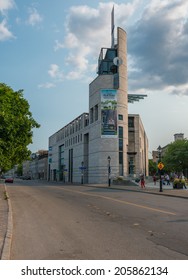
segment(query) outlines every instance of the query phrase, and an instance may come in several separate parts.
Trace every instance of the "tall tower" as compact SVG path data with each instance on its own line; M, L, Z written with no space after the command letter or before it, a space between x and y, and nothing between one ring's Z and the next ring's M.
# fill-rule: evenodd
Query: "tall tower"
M184 134L182 133L178 133L174 134L174 141L181 140L185 139L184 138Z
M128 167L127 155L128 135L128 104L127 81L127 47L126 32L120 27L117 28L117 39L114 38L114 20L113 9L112 12L112 30L111 34L112 38L112 44L110 48L102 48L99 55L97 76L95 80L92 81L89 87L89 110L90 120L89 143L89 183L106 182L108 167L107 157L111 157L111 174L117 176L126 176Z

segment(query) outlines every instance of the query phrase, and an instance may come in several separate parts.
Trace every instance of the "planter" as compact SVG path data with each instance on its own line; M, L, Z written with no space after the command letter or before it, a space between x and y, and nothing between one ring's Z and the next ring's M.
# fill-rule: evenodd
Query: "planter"
M124 180L119 180L117 179L116 181L116 179L112 181L112 184L115 185L132 186L137 186L137 185L134 181L130 180L122 179Z
M173 188L178 189L183 189L184 183L177 182L179 183L174 183Z
M124 185L124 181L122 180L123 181L113 180L113 184L116 185Z

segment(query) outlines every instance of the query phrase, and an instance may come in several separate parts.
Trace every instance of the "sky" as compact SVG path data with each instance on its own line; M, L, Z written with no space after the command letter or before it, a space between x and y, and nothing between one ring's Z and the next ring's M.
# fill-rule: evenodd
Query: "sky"
M33 117L42 127L33 130L33 143L29 147L32 152L36 152L41 149L48 149L48 137L54 133L78 116L84 112L88 112L89 100L89 83L97 76L96 71L98 58L101 47L111 47L111 10L114 5L115 17L115 27L119 26L127 31L128 71L128 94L146 94L147 98L133 104L129 104L129 114L140 114L149 142L149 156L159 145L164 146L173 141L175 133L184 133L184 137L188 138L188 4L188 0L139 0L121 1L71 0L67 1L57 0L26 0L0 0L0 82L6 84L16 91L20 89L24 89L24 97L28 100Z

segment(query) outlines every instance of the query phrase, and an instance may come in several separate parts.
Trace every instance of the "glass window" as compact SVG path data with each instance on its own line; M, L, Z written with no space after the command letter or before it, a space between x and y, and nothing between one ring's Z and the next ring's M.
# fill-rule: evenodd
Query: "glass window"
M86 115L84 125L85 127L89 125L89 117L87 116Z
M134 128L134 117L129 117L128 120L128 127L129 127L132 128L130 127Z
M119 164L123 164L123 152L119 152Z
M90 111L90 123L93 123L93 108L91 108Z
M81 128L81 119L79 119L79 131Z
M119 151L123 151L123 139L121 139L123 138L119 139Z
M95 105L95 121L99 120L98 119L98 105Z
M118 120L123 120L123 115L119 114L118 116Z
M59 160L60 166L63 166L64 164L64 145L61 145L59 148Z
M123 138L123 127L119 126L119 138Z

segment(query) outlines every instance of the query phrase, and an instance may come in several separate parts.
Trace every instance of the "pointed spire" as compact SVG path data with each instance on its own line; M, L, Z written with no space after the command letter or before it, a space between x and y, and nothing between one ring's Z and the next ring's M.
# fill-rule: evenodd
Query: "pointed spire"
M111 47L114 48L114 27L115 29L114 20L114 4L112 9L111 16Z

